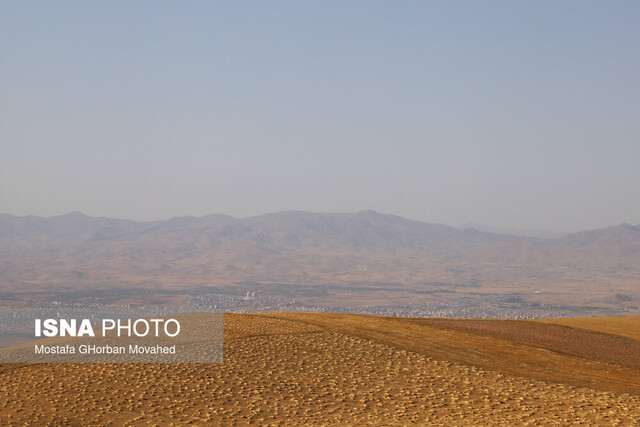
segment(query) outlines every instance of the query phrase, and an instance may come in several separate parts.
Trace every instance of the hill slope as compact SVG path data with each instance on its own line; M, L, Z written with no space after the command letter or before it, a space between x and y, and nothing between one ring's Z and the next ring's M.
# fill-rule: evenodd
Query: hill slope
M640 424L640 371L635 360L608 361L588 349L599 339L613 339L610 349L614 355L627 345L639 346L638 340L616 341L616 335L582 335L584 346L581 355L527 335L527 329L543 325L530 322L487 322L496 328L483 328L483 321L439 324L430 319L381 318L368 316L284 313L276 315L225 315L225 364L54 365L0 365L0 423L21 424L26 421L38 424L170 423L263 424L267 423L351 425L462 424L547 424L551 423ZM498 336L500 330L528 337L530 342ZM566 329L578 333L574 328L551 325L545 335L552 336ZM640 327L640 319L630 319L620 332Z
M360 286L374 283L423 291L428 283L456 284L479 286L478 292L530 292L551 293L547 301L574 300L559 294L589 291L589 303L640 306L640 291L637 279L640 275L640 228L625 224L600 230L587 231L552 239L539 239L456 229L443 225L425 223L369 211L352 214L327 214L290 211L242 219L221 215L175 218L165 221L140 223L131 221L89 217L76 213L50 218L0 216L0 290L13 292L61 289L132 287L158 289L181 289L209 286L233 285L238 283Z

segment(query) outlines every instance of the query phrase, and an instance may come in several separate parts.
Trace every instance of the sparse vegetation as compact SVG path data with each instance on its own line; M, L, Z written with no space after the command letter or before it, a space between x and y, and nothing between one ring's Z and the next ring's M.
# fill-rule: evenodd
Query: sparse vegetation
M0 424L115 424L223 424L227 425L264 424L286 425L303 424L400 425L413 424L578 424L640 424L640 370L594 357L577 356L519 342L481 331L459 330L443 325L421 324L412 320L348 315L310 314L267 314L261 315L225 315L225 364L187 364L5 365L0 368ZM525 329L531 322L515 322ZM619 328L633 327L637 319Z

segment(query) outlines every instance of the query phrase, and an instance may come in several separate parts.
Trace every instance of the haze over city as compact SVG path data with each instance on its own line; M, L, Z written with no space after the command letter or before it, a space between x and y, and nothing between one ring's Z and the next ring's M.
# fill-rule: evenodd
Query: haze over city
M0 213L51 216L78 210L88 215L146 220L224 213L240 217L292 209L319 212L354 212L370 209L427 222L458 226L472 222L498 227L537 228L570 232L640 221L639 168L640 59L638 52L640 8L637 2L404 2L399 4L364 2L302 4L297 2L207 3L108 2L102 3L1 2L0 11Z
M547 0L421 1L111 1L0 2L0 425L312 425L345 426L640 425L640 53L640 1Z

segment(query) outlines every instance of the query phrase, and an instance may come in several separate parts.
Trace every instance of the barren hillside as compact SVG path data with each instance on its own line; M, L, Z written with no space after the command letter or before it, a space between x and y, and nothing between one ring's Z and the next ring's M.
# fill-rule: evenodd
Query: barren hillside
M414 301L416 293L433 292L444 285L456 292L455 286L472 287L476 294L522 294L530 301L546 304L559 302L639 311L640 303L640 227L625 225L577 233L553 239L539 239L456 229L443 225L424 223L365 210L357 214L319 214L300 212L284 212L242 219L217 214L201 218L185 217L148 223L89 217L76 213L51 218L0 216L0 290L8 292L71 291L82 289L138 289L191 290L205 287L216 292L241 294L246 284L275 296L282 296L278 285L294 286L296 299L324 304L339 301L365 301L369 296L340 294L340 290L380 286L371 301ZM318 295L318 286L333 287L323 298L310 298L310 294Z
M428 319L404 319L346 315L306 314L279 314L275 315L225 315L225 360L223 364L191 364L5 365L0 367L0 424L134 424L258 424L295 425L316 423L333 425L480 424L567 424L630 425L640 423L640 373L636 352L625 352L624 348L640 346L640 341L623 336L640 327L639 318L630 318L614 327L605 320L609 333L580 335L584 346L563 348L553 337L582 331L568 326L550 326L540 335L532 322L454 322L439 324ZM600 340L607 340L613 360L590 348Z

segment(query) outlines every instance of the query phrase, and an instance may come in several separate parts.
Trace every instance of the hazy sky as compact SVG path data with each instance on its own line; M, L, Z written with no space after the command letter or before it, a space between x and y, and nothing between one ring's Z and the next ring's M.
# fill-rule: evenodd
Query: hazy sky
M49 216L77 210L90 215L145 219L225 213L240 217L289 209L348 213L370 209L426 221L459 225L472 221L494 226L574 231L640 220L640 2L636 1L417 1L376 1L84 2L0 2L0 212Z

